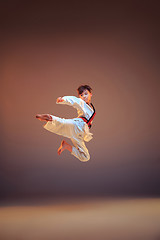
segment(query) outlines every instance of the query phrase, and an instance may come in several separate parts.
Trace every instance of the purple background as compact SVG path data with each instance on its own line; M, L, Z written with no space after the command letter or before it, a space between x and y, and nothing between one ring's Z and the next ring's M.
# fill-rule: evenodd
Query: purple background
M138 2L115 2L103 4L95 1L56 3L45 4L41 2L23 3L19 1L10 2L6 1L1 7L1 87L1 148L0 173L1 199L29 197L94 196L160 196L160 185L160 149L159 144L160 140L159 85L159 33L159 12L156 3ZM71 118L76 116L76 111L69 106L55 105L56 97L67 95L77 95L76 89L82 84L89 84L93 89L93 102L97 112L92 129L94 136L93 140L86 144L92 159L86 163L82 163L65 151L59 158L57 153L62 137L49 133L42 128L42 123L35 119L35 113L51 113L61 117Z

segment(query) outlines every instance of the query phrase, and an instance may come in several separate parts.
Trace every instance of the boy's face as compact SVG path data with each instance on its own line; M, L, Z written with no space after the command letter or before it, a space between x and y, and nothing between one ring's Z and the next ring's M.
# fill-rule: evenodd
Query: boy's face
M89 104L91 101L92 93L90 93L86 88L80 95L79 93L79 97L87 103Z

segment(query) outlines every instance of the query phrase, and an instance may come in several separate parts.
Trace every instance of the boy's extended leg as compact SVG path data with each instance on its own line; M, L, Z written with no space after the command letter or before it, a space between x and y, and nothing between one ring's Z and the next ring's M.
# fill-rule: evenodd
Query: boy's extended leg
M52 118L50 114L37 114L36 117L38 119L41 121L52 121Z

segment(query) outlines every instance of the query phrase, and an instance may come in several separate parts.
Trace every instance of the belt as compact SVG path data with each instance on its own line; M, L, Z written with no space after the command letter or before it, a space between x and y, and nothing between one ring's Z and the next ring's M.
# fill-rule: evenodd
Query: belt
M92 122L96 114L95 109L92 103L91 104L91 105L94 111L92 115L88 120L84 117L78 117L84 120L83 121L87 123L87 124L90 129L92 125L91 121Z

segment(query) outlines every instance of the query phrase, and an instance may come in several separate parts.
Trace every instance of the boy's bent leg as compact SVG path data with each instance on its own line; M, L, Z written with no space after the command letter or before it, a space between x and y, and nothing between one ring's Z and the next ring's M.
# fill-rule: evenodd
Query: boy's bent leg
M36 117L38 119L41 121L52 121L52 118L50 114L37 114Z
M88 150L85 145L85 144L83 140L74 141L76 140L71 139L74 145L72 148L72 150L71 154L73 155L81 161L84 162L88 161L90 158L90 156Z
M76 141L72 139L71 139L73 143L76 146L72 146L69 144L64 140L62 141L60 146L57 152L59 156L64 150L68 150L73 155L81 161L84 162L88 161L90 158L90 156L88 150L85 145L84 142L85 141Z

